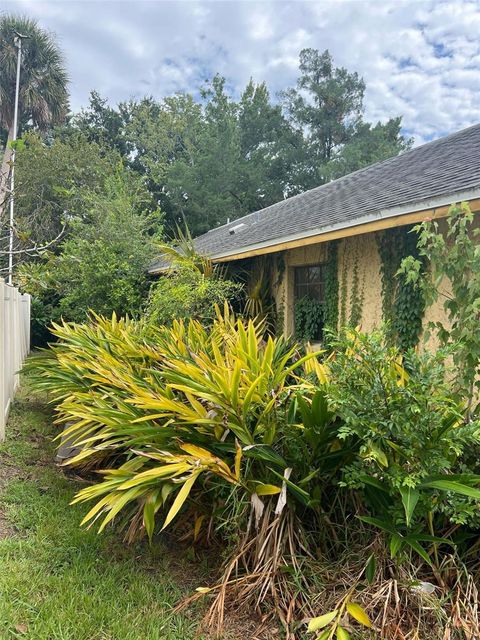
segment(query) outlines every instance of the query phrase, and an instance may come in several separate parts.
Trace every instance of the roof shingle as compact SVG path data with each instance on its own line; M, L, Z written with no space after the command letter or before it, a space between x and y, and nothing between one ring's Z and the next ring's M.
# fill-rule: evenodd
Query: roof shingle
M461 131L413 149L400 155L369 166L331 182L287 199L214 229L194 240L198 251L213 258L225 257L248 250L251 246L261 243L276 244L292 234L309 235L320 233L332 226L349 226L359 219L396 207L410 205L441 196L451 196L454 201L455 194L480 187L480 123ZM232 227L237 227L232 234Z

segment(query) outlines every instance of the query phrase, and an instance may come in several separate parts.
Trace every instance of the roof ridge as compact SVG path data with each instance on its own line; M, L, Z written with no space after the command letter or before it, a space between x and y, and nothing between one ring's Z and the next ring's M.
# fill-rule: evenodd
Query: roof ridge
M304 194L310 191L315 191L332 184L337 183L358 174L368 171L374 167L391 163L404 156L416 153L420 150L429 147L442 143L471 129L480 128L480 123L477 123L468 127L424 143L418 146L395 155L373 163L344 175L329 182L314 187L292 197L293 198ZM263 208L257 212L265 210Z

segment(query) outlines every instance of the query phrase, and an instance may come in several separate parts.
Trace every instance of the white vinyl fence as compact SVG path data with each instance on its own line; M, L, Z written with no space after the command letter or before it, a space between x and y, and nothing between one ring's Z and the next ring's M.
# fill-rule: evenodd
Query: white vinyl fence
M0 277L0 441L4 439L5 433L5 426L12 400L19 383L19 371L30 347L30 295L21 293L14 287L8 285Z

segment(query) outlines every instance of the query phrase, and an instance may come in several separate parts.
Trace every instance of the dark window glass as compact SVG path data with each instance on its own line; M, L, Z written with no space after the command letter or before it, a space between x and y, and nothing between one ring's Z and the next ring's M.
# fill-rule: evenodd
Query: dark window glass
M316 300L323 304L325 301L325 285L324 278L325 274L324 265L307 265L309 266L296 267L294 280L295 286L295 301L302 299L306 297ZM323 327L319 325L316 335L312 338L316 340L321 340Z
M309 297L324 302L324 265L308 265L310 266L295 267L295 299L299 299L305 297Z

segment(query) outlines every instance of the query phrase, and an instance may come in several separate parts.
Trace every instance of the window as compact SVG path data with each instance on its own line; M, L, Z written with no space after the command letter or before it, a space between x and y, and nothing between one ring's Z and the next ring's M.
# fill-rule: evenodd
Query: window
M295 300L298 300L307 297L318 301L322 303L324 302L324 265L308 265L310 266L295 267Z
M308 341L314 341L321 340L323 336L323 307L325 300L325 270L324 265L319 264L299 267L295 268L294 281L295 325L295 332L298 339Z

